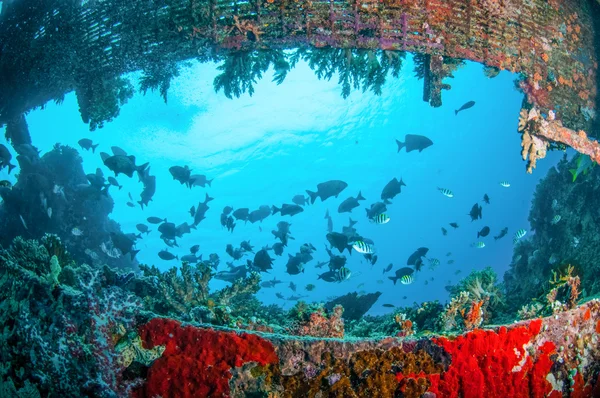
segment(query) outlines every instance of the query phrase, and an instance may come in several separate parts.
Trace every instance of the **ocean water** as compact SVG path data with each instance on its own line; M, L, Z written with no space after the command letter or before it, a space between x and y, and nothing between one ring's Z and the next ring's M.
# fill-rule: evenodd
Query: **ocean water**
M284 282L273 288L262 288L256 296L264 303L291 307L296 301L278 299L275 294L307 296L303 300L316 302L355 291L384 293L368 313L376 315L392 311L381 304L405 306L426 301L449 299L445 285L454 284L472 271L491 266L501 277L511 262L514 234L520 227L529 231L528 214L535 185L563 155L562 151L551 152L530 175L525 173L525 163L520 156L520 137L516 128L523 95L514 88L515 75L503 71L492 80L484 75L481 65L469 62L455 72L451 90L443 91L443 106L435 109L422 100L422 81L413 76L414 63L409 54L398 78L389 77L380 96L355 90L344 100L335 75L330 81L318 79L305 62L300 62L279 86L272 81L272 71L255 84L255 95L229 99L213 89L213 79L218 73L216 64L190 63L181 67L180 76L172 80L166 105L157 92L136 93L114 121L91 133L81 120L75 95L69 93L60 105L51 103L26 115L34 145L44 154L57 143L79 149L86 174L102 168L105 177L113 175L104 165L98 153L116 145L135 157L138 164L148 162L157 180L157 191L147 208L127 206L129 192L136 202L143 187L136 177L118 176L122 189L111 187L109 191L116 204L109 217L118 222L125 233L136 232L136 223L149 224L151 232L136 242L138 262L166 269L180 264L179 260L162 261L157 254L166 247L154 225L146 223L146 217L157 216L174 223L193 222L188 210L209 195L213 198L205 218L196 229L178 239L179 248L167 249L180 257L189 253L190 246L198 244L205 260L211 252L219 254L221 261L217 271L227 270L225 246L247 240L258 250L277 241L271 232L281 220L290 222L292 239L281 257L270 254L275 260L271 272L261 274L263 281L275 278ZM331 214L334 231L341 232L351 217L359 234L373 240L378 260L373 266L359 252L345 253L351 276L342 282L326 283L317 277L328 268L316 269L317 262L328 261L326 210ZM305 206L302 213L292 216L273 215L255 224L238 221L233 233L221 226L219 217L224 206L255 209L262 205L280 205L328 180L343 180L349 185L339 196ZM407 184L388 207L389 224L377 225L368 221L365 209L379 200L382 189L394 176ZM409 286L389 280L396 269L406 266L407 257L419 247L429 247L427 259L440 259L440 265L430 270L428 260ZM213 181L211 186L189 188L174 180L168 169L173 166L189 166L194 174L204 174ZM305 242L317 248L302 274L286 274L287 255L295 255ZM406 134L419 134L430 138L435 144L421 152L397 152L396 139L403 141ZM340 202L360 192L366 199L350 213L337 213ZM471 222L468 212L476 202L483 206L483 219ZM85 137L100 145L94 153L81 149L77 141ZM471 99L476 105L455 115L455 110ZM491 231L487 237L478 239L476 233L487 225ZM0 171L0 178L15 182L15 173L8 175L6 169ZM210 289L220 289L229 283L213 279ZM496 241L493 237L507 226L508 236ZM437 187L452 190L454 197L443 196ZM234 265L244 264L255 256L249 253ZM305 291L306 284L317 285L313 292ZM289 281L299 286L295 294L289 287ZM480 240L486 244L484 248L471 247ZM388 274L383 272L390 262L394 266ZM137 86L138 74L128 76ZM501 187L500 181L509 181L510 188ZM490 205L483 203L484 194L489 195ZM450 221L461 225L456 230L449 226ZM448 236L441 235L442 226L448 230Z

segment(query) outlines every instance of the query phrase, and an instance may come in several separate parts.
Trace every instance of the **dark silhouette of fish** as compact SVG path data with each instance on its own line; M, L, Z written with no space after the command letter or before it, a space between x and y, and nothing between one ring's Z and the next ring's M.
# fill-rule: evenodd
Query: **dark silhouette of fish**
M293 216L301 212L303 212L304 209L300 206L296 204L283 204L281 208L279 208L273 205L271 209L272 209L272 214L274 215L280 212L282 216L288 215Z
M460 112L467 109L472 108L475 104L475 102L473 101L469 101L464 104L457 110L455 110L455 115L456 115Z
M482 228L481 231L478 232L477 237L484 237L488 236L489 232L490 232L490 228L487 226L486 226Z
M494 239L497 240L502 238L507 235L508 229L506 226L505 228L503 228L499 234L500 235L494 236Z
M483 218L482 217L482 207L477 203L475 203L470 211L469 215L470 215L472 221Z
M78 143L82 148L89 151L91 149L93 153L95 153L95 149L100 145L98 144L96 144L94 145L91 139L84 138L80 140L79 139Z
M391 204L390 200L394 198L397 195L401 193L402 186L406 186L402 179L398 180L397 178L393 178L383 189L381 194L381 198L385 204Z
M396 140L398 148L398 152L400 152L402 148L406 147L406 152L410 152L414 150L418 150L419 152L434 144L430 139L426 137L421 135L417 135L407 134L405 137L405 142L400 142L402 141Z
M388 279L392 280L394 284L395 285L397 281L398 280L405 276L409 276L413 274L415 272L413 268L408 267L404 267L395 271L395 276L391 277L388 277Z
M360 205L359 202L360 200L364 200L366 199L362 196L361 192L359 192L356 198L352 197L350 197L345 200L339 205L338 210L339 213L347 212L351 212L352 210Z
M425 247L422 247L417 249L414 253L410 255L407 261L407 265L417 265L421 258L425 256L429 250L429 249Z
M345 182L340 180L330 180L317 185L317 192L306 190L311 200L311 204L315 204L314 203L317 197L320 197L323 202L330 197L336 197L349 185Z

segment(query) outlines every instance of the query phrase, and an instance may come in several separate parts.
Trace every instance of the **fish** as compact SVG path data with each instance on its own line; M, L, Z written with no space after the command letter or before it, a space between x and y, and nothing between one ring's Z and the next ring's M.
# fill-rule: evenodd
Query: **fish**
M120 190L122 189L122 185L119 185L118 181L113 177L111 176L110 175L107 179L110 185L116 186Z
M437 189L445 196L449 198L453 198L454 196L453 192L448 189L444 188L442 188L438 187Z
M376 217L378 215L386 212L387 211L387 207L385 203L383 202L375 202L377 203L373 203L369 209L365 209L366 211L367 217L368 219L372 219Z
M10 162L12 158L12 155L6 146L2 144L0 144L0 170L1 170L7 167L8 169L8 174L17 166L10 163Z
M471 221L474 221L482 218L482 206L481 206L477 203L475 203L468 214L471 218Z
M136 205L129 201L125 203L127 204L126 205L129 207L134 208L135 206Z
M508 188L512 185L507 181L501 181L500 184L503 187Z
M223 209L222 213L226 215L229 215L233 210L234 209L230 206L225 206Z
M234 260L238 260L242 258L245 253L245 251L240 248L238 248L234 249L232 245L228 244L226 247L226 253L230 255Z
M90 151L89 150L91 149L93 153L95 153L95 149L100 145L98 144L93 144L92 140L87 138L83 138L78 141L78 143L81 147L82 149Z
M288 287L293 291L296 292L297 286L292 282L290 282Z
M242 241L240 244L240 248L245 251L254 253L253 248L254 248L250 243L249 241Z
M286 272L291 275L296 275L304 272L304 269L303 264L301 260L301 258L297 253L294 257L290 254L288 254L288 261L286 265Z
M337 272L336 278L338 282L342 282L349 279L350 278L352 273L351 272L348 268L344 267L341 267Z
M182 256L180 260L183 262L187 262L192 264L198 262L199 258L197 257L193 254L189 254Z
M141 233L145 233L148 234L151 232L148 227L147 225L140 223L136 225L136 229Z
M448 231L443 227L441 227L441 229L443 236L446 236Z
M484 242L478 241L480 242L478 242L471 244L471 247L474 247L480 249L485 248L485 246L486 246Z
M83 232L77 227L73 227L71 231L71 234L75 236L82 236L83 234Z
M486 194L484 194L483 200L486 204L490 204L489 196Z
M146 163L139 166L135 165L135 157L133 156L114 155L104 160L104 165L114 172L116 178L120 174L124 174L131 178L134 172L142 172L148 167L149 163Z
M391 304L384 304L381 306L388 308L395 308L395 305Z
M333 232L333 222L328 210L326 210L325 219L329 220L328 221L327 229L329 234L330 233Z
M452 252L447 252L446 255L447 257L452 256Z
M392 180L385 185L380 196L382 201L386 204L390 204L392 199L396 196L401 193L402 186L407 186L403 181L402 176L400 180L394 177Z
M489 236L488 235L490 231L490 228L488 226L484 226L477 234L477 238Z
M187 165L183 166L173 166L168 169L174 180L179 181L182 185L186 185L191 188L190 179L191 173L191 169Z
M139 252L139 250L134 250L135 240L129 235L118 232L111 232L110 234L112 245L118 249L123 254L129 253L132 259Z
M475 102L473 101L469 101L464 104L457 110L455 110L455 115L456 115L460 112L464 110L468 109L474 106L475 104Z
M455 222L450 223L448 224L455 229L459 228L459 224Z
M411 275L404 275L400 280L401 284L406 285L412 284L414 281L414 277Z
M195 211L194 221L193 225L196 226L204 219L205 219L205 215L209 208L207 204L215 198L210 197L207 193L206 193L204 202L199 202L199 203L196 207L196 213Z
M589 170L596 164L589 155L582 154L578 154L576 162L576 168L568 169L572 176L572 182L575 182L578 176L582 174L586 175Z
M102 242L99 247L100 247L101 251L111 258L120 258L122 255L121 251L113 246L112 243L108 244L104 242Z
M281 299L285 299L283 295L281 293L277 292L276 295L277 298Z
M513 243L517 243L515 242L522 238L527 234L527 231L524 229L518 229L514 235L513 239Z
M495 236L494 235L494 240L497 240L502 238L506 235L508 231L508 227L504 227L500 232L499 235Z
M292 301L296 301L309 296L303 295L291 295L285 300Z
M51 207L48 207L47 210L47 214L49 218L51 218L53 213L53 211Z
M383 269L383 273L389 272L392 269L393 265L391 262L387 267Z
M459 269L460 270L455 271L454 274L457 275L461 273L463 271Z
M152 199L156 191L156 176L149 176L149 167L144 174L138 172L138 176L141 176L140 179L143 184L143 189L140 195L140 201L136 202L141 206L142 210L144 205L147 206Z
M432 269L440 265L440 260L436 258L431 258L429 259L428 259L431 270Z
M549 264L553 265L558 262L558 257L553 253L550 257L548 261L549 261Z
M272 209L272 214L274 215L279 212L282 216L288 215L293 216L304 211L304 210L301 206L294 204L283 204L281 208L279 208L273 205L271 209Z
M352 246L348 244L348 237L342 233L334 232L326 234L326 238L332 247L335 247L341 253L346 250L351 253Z
M235 210L233 213L233 218L234 216L236 220L242 220L246 221L248 220L249 210L248 208L242 208Z
M379 256L368 253L370 254L364 254L365 259L372 265L376 264L378 257Z
M158 256L162 259L167 261L175 259L179 260L178 256L175 255L166 250L161 250L158 254Z
M188 180L189 184L190 187L195 186L199 186L204 188L207 184L211 188L211 184L214 179L207 179L207 176L198 174L194 174L194 175L189 176Z
M315 192L306 189L306 191L310 198L313 205L317 197L321 197L321 201L325 201L327 199L331 197L336 197L349 185L345 182L340 180L330 180L317 185L317 191Z
M330 263L328 262L324 261L326 262L318 262L315 266L315 268L319 268L319 269L328 264Z
M561 217L562 219L561 215L557 215L559 214L556 215L552 218L551 223L552 225L556 225L559 221L560 223Z
M282 283L282 281L275 278L271 279L273 280L269 280L261 283L260 286L266 288L272 288L276 286L278 284Z
M429 249L425 247L421 247L411 254L407 260L407 265L417 265L418 260L427 255Z
M0 187L11 188L12 188L12 183L10 181L6 180L2 180L1 182L0 180Z
M270 215L271 215L271 207L267 205L262 205L258 209L253 211L249 213L248 218L248 222L249 220L252 224L258 221L262 222L265 219ZM293 213L295 214L290 214L293 215L298 213Z
M350 197L345 200L339 205L338 209L338 213L352 212L353 209L359 206L360 206L359 201L361 200L365 200L360 191L359 192L356 198L352 197Z
M266 249L260 249L255 255L253 262L254 267L259 269L261 272L265 272L272 268L272 266L274 259L271 258L268 253Z
M365 283L360 283L357 287L357 289L359 289L363 287L364 287Z
M147 218L147 221L152 224L166 223L167 222L167 218L162 219L164 218L154 217L153 216Z
M305 290L310 291L312 291L317 287L313 284L308 284L305 286Z
M113 154L113 155L122 156L127 156L127 154L124 150L117 146L111 146L111 150Z
M447 263L448 264L450 265L454 263L455 261L451 259L452 260L448 260Z
M337 282L338 280L338 275L337 271L329 270L331 271L324 272L326 273L319 274L317 279L321 279L326 282Z
M419 153L433 144L433 142L427 137L420 135L406 134L404 143L396 139L397 147L398 154L402 149L406 147L406 153L410 152L418 149Z
M310 197L306 197L303 195L296 195L292 198L292 202L300 206L304 206L309 204L310 202Z
M276 243L272 245L272 250L274 251L275 255L280 256L283 254L284 247L283 243L279 242Z
M362 254L370 254L374 252L374 250L373 246L363 241L357 241L353 243L352 248L353 248L358 252Z
M369 220L371 222L379 225L383 224L387 224L391 219L387 214L383 213L382 213Z
M215 279L224 281L232 283L239 279L246 277L248 270L244 264L240 266L230 266L230 269L227 271L223 271L217 272L214 276Z

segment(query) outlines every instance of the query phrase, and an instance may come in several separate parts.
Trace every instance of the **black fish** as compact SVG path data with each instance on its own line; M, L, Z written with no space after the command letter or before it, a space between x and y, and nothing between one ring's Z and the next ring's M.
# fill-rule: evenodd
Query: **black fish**
M232 245L228 244L226 247L226 253L230 255L234 260L238 260L242 258L245 252L245 251L240 248L238 248L234 249Z
M115 177L118 177L119 174L124 174L131 178L135 171L142 172L145 170L149 163L138 166L135 163L135 156L130 156L114 155L104 160L104 164L112 171L115 173Z
M195 214L194 219L194 224L192 225L197 226L204 218L205 220L205 215L209 208L207 204L209 202L215 199L211 197L207 194L206 194L204 202L201 202L197 205Z
M176 227L177 232L177 236L180 237L191 232L191 229L196 229L196 227L192 225L191 227L187 222L183 222L183 223Z
M225 271L217 272L214 277L215 279L233 283L237 280L246 277L248 270L245 265L241 265L236 267L231 265L229 271Z
M129 236L125 234L121 233L117 233L111 232L110 234L112 243L114 247L120 250L122 254L130 253L133 259L140 250L134 250L133 247L136 241Z
M292 291L296 292L296 290L297 286L292 282L289 283L289 287Z
M197 263L199 259L198 257L197 257L193 254L188 254L181 257L181 261L184 261L190 263Z
M253 211L248 214L248 216L247 220L251 222L252 223L259 221L261 222L270 215L271 215L271 208L267 205L261 205L258 209Z
M317 197L320 197L322 202L329 198L333 196L337 198L338 196L348 185L346 182L339 180L329 180L331 181L324 182L317 185L317 192L306 190L311 200L311 204L315 204L314 203Z
M92 152L95 153L95 149L100 145L98 144L96 144L94 145L91 139L84 138L80 140L79 139L78 143L82 148L83 149L88 150L92 149Z
M284 247L283 243L279 242L274 244L273 244L272 248L275 254L275 255L280 256L283 254Z
M246 221L248 220L249 210L248 208L241 208L239 209L238 209L233 212L233 216L234 216L236 220L242 220Z
M290 254L288 254L289 257L286 266L287 273L291 275L296 275L302 272L304 272L304 269L303 264L301 260L301 257L297 255L293 256Z
M178 235L178 231L176 226L174 223L166 222L165 222L160 225L159 224L158 230L161 234L160 238L163 239L165 238L170 239L174 239L181 235Z
M280 239L281 243L285 246L287 246L288 240L289 239L294 239L290 235L289 229L291 225L291 224L284 221L280 221L277 225L278 230L277 231L273 230L272 233L275 237Z
M167 222L167 220L165 217L164 219L157 217L148 217L147 220L149 223L154 224L158 224L163 222Z
M197 244L195 245L190 248L190 252L193 254L196 254L198 251L200 247L201 246Z
M348 237L341 233L335 232L326 234L326 238L328 242L329 242L331 246L336 248L342 254L344 250L348 250L352 254L352 246L348 244Z
M169 171L175 180L179 181L182 185L186 185L191 186L190 183L191 170L187 165L185 166L173 166L169 168Z
M359 202L360 200L364 200L366 199L362 196L360 190L356 198L352 197L350 197L345 200L339 205L338 210L339 213L350 212L355 208L359 206Z
M137 174L144 177L140 177L144 187L142 192L140 195L140 201L137 202L141 206L142 210L145 204L146 207L152 199L156 191L156 176L150 176L149 174L139 173Z
M490 232L490 228L488 226L484 226L477 234L477 237L484 237L488 236L489 232Z
M455 115L456 115L461 111L468 109L474 106L475 104L475 102L473 101L469 101L464 104L457 110L455 110Z
M113 155L122 156L127 156L127 154L124 150L117 146L111 146L111 150L113 153Z
M393 265L391 262L387 267L383 269L383 273L389 272L393 266Z
M114 186L118 187L119 191L120 190L122 189L122 185L119 185L118 181L113 177L111 176L110 175L107 179L109 183L110 184Z
M482 207L477 203L475 203L470 211L469 215L470 215L472 221L483 218L482 217Z
M365 209L367 214L367 218L372 219L381 214L388 210L387 209L386 204L382 202L377 202L373 204L372 204L370 208L371 209Z
M250 243L249 241L242 241L240 244L240 248L244 250L245 251L252 252L253 254L253 248L254 248Z
M395 305L391 304L384 304L381 306L388 308L395 308Z
M426 255L429 249L425 247L420 247L422 248L419 248L412 254L409 257L407 261L407 265L416 265L417 261L419 260Z
M494 239L497 240L502 238L507 234L508 230L508 228L506 227L504 228L503 228L498 236L494 236Z
M324 273L319 275L318 274L318 279L321 279L325 281L326 282L337 282L338 280L338 273L335 271L328 271Z
M333 222L328 210L326 210L325 219L327 219L328 220L327 229L329 233L333 231Z
M406 152L410 152L414 150L418 150L419 152L434 144L430 139L426 137L421 135L417 135L407 134L405 137L405 142L400 142L402 141L396 140L398 148L398 153L402 148L406 147Z
M395 276L393 277L388 277L388 279L392 280L394 284L395 285L397 281L398 280L405 276L411 275L415 272L413 268L408 267L404 267L395 271Z
M298 205L303 206L309 204L309 199L311 198L308 198L303 195L296 195L292 198L292 202Z
M17 166L12 164L10 162L11 158L12 160L12 155L8 149L7 147L2 144L0 144L0 170L5 169L3 168L8 167L8 174Z
M135 204L131 202L127 201L129 202L126 202L127 206L133 208L135 207Z
M191 217L194 217L196 212L196 210L195 206L192 206L189 211Z
M279 212L280 212L282 216L288 215L292 216L304 211L304 210L301 206L294 204L293 205L289 204L283 204L281 208L275 207L277 206L272 206L272 214L274 215Z
M455 229L459 228L459 225L455 222L450 223L448 224Z
M484 194L483 200L486 204L490 204L489 196L486 194Z
M136 225L137 230L143 233L149 234L151 232L148 227L144 224L140 224L142 223Z
M260 249L255 255L253 265L260 270L260 271L265 272L270 269L272 269L272 266L274 259L271 258L268 253L265 249Z
M225 206L222 212L223 214L228 215L233 211L233 208L230 206Z
M213 180L214 179L209 179L204 175L194 174L196 175L191 175L188 179L190 187L195 186L199 186L204 188L207 184L210 188Z
M447 231L443 226L441 229L443 236L446 236L447 235Z
M390 200L394 198L397 195L401 193L401 187L407 185L403 182L402 177L398 182L397 178L393 178L383 189L381 194L381 198L385 204L391 204Z

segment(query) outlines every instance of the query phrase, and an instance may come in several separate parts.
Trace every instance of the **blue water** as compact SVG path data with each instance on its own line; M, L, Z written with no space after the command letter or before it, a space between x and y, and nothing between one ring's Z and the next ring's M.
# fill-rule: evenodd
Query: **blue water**
M123 190L110 189L116 204L111 217L120 223L124 232L136 232L135 225L150 216L162 216L177 224L191 220L188 209L204 199L206 193L215 198L198 229L178 240L180 249L168 249L181 256L197 243L205 258L214 251L221 256L221 271L231 259L225 252L226 243L237 247L242 240L249 240L257 249L276 242L271 232L282 219L290 221L293 238L282 257L277 257L270 274L263 274L263 281L275 277L286 282L273 289L261 289L257 296L264 302L292 306L293 302L276 299L275 292L292 295L287 283L293 281L310 302L357 290L384 292L370 314L390 312L380 304L408 305L414 302L448 299L444 285L463 279L469 272L491 266L501 276L508 268L512 254L512 236L518 228L528 229L527 215L535 185L562 156L561 151L548 154L531 176L525 173L525 164L521 158L517 125L522 95L513 88L515 76L505 71L492 80L485 77L479 64L470 63L454 73L451 90L443 93L444 106L434 109L422 100L422 82L413 77L413 61L407 57L399 79L388 79L381 96L355 91L346 100L341 97L336 75L331 81L319 81L305 63L300 62L279 87L272 82L269 74L255 86L255 94L231 100L213 90L212 81L218 72L215 64L191 64L172 83L166 105L157 93L137 94L122 108L119 118L92 133L81 120L75 95L69 93L61 105L50 104L27 115L33 142L44 154L57 142L79 148L77 141L85 136L100 144L95 154L81 150L87 174L102 166L105 176L113 175L102 163L98 153L116 145L136 156L138 164L150 161L151 173L157 177L157 193L147 209L126 207L129 191L137 201L142 188L136 177L118 176ZM379 260L373 267L355 252L346 263L353 275L348 281L336 284L317 281L316 262L330 259L324 249L327 224L324 215L328 208L334 220L334 231L340 232L351 215L360 234L374 240ZM264 204L291 203L291 197L330 179L342 179L350 185L339 197L305 207L304 212L293 217L270 216L262 223L238 223L233 234L220 226L219 216L224 206L257 208ZM395 269L404 266L409 255L421 245L430 248L428 258L438 258L442 264L432 272L426 265L412 285L393 285L389 278ZM392 177L402 178L407 185L388 208L391 223L376 226L367 221L364 208L379 200L382 189ZM137 243L139 261L166 269L179 263L160 260L156 254L166 247L155 231ZM195 172L215 179L211 187L189 189L173 179L168 170L173 165L188 165ZM289 276L284 272L289 253L295 255L302 243L311 243L318 249L303 275ZM434 145L421 153L397 153L394 139L404 140L404 134L422 134L433 140ZM337 208L341 201L361 191L366 200L350 214L337 214ZM479 230L486 225L492 228L484 249L472 248ZM468 213L475 201L483 205L483 219L471 223ZM455 115L453 111L469 100L477 101L475 107ZM508 226L508 236L496 242L492 237ZM452 189L455 198L444 197L436 187ZM211 287L217 289L227 284L213 279ZM317 288L308 294L303 287L312 282ZM391 262L395 268L383 276L382 270ZM490 196L491 205L481 203L485 192ZM512 184L507 190L498 184L504 179ZM459 222L458 231L449 227L448 222ZM448 236L442 236L441 227L448 229ZM8 178L4 169L0 179Z

